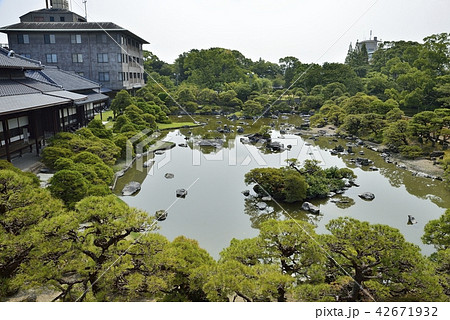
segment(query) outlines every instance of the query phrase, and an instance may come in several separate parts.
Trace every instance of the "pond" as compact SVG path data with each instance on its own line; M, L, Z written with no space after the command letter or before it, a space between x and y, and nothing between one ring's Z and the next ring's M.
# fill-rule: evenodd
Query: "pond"
M414 176L409 172L384 161L380 154L363 147L354 148L355 155L331 155L329 150L338 144L345 145L346 141L334 141L329 137L322 137L314 141L302 136L291 134L293 127L302 122L299 116L292 116L287 120L261 119L255 125L213 117L196 117L196 120L208 122L207 126L190 129L179 129L166 132L159 138L176 143L178 147L141 159L117 182L116 191L120 191L127 182L135 180L142 183L142 190L134 196L122 198L128 205L142 209L153 215L159 210L168 210L167 220L158 223L159 232L171 240L181 235L194 239L217 260L222 249L228 246L232 238L242 239L257 236L260 222L271 218L282 219L296 218L316 224L318 234L327 232L325 225L332 219L342 216L349 216L360 220L388 225L399 229L408 241L421 246L423 254L432 254L433 247L422 244L423 228L428 221L440 217L450 205L450 198L441 181ZM252 188L244 184L244 175L254 167L285 167L287 158L297 158L301 162L307 159L320 160L323 167L350 167L357 176L356 183L360 186L350 188L343 194L333 198L310 201L320 207L321 215L313 215L301 210L301 203L280 206L269 200L267 209L259 210L256 206L257 200L251 196L247 198L241 192ZM240 142L247 133L258 131L261 125L273 124L272 139L293 147L289 150L273 153L254 145ZM349 159L357 157L359 151L364 151L364 157L372 160L379 171L371 171L366 167L358 167ZM227 134L217 133L217 128L225 125L235 132L237 126L243 126L245 134L232 133ZM374 193L375 199L369 202L358 198L359 194L367 191ZM176 198L176 190L181 188L187 189L188 193L185 198ZM198 145L205 138L221 147ZM414 216L418 224L407 225L408 215ZM153 157L153 166L143 169L142 164ZM166 172L175 176L169 179L165 177ZM340 203L335 203L334 199L345 199ZM186 121L185 117L180 119L174 121ZM287 131L281 134L280 129Z

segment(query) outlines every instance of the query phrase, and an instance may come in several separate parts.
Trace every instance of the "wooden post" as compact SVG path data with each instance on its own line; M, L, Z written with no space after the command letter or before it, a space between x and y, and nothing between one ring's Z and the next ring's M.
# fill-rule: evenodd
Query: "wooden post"
M39 139L37 119L37 112L35 112L31 115L33 118L34 128L34 132L36 148L36 155L39 156Z
M7 159L8 162L11 162L11 157L9 147L9 129L8 122L3 119L2 121L3 129L5 140L5 147Z

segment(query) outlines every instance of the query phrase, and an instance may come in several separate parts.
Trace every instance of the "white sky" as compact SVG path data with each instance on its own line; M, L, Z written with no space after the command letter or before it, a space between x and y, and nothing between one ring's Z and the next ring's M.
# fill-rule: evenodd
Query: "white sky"
M285 56L295 56L303 62L343 62L345 58L350 42L368 39L372 29L373 35L383 40L404 40L421 41L424 37L435 33L450 32L450 0L238 0L87 0L88 21L110 21L128 29L151 43L143 48L153 52L161 59L170 63L180 54L191 49L206 49L212 47L221 47L238 50L246 56L254 60L261 58L274 62ZM19 17L27 12L45 7L45 0L0 0L0 25L5 26L19 22ZM72 10L84 16L84 6L81 0L69 0L72 6ZM7 43L6 35L0 33L0 43Z

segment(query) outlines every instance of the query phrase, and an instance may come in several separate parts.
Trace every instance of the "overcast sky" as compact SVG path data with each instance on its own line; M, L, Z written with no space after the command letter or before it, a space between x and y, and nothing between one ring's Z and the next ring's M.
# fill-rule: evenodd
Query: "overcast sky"
M285 56L295 56L303 62L343 62L351 41L370 39L370 30L381 40L406 40L421 41L424 37L435 33L450 32L450 0L238 0L87 0L88 21L110 21L130 30L151 43L143 48L151 51L164 61L172 63L178 55L193 48L202 49L213 47L221 47L238 50L247 57L256 60L260 58L274 62ZM19 17L29 11L44 8L46 0L0 0L0 25L4 26L19 22ZM73 11L84 16L84 6L81 0L69 0ZM0 43L7 43L6 35L0 33Z

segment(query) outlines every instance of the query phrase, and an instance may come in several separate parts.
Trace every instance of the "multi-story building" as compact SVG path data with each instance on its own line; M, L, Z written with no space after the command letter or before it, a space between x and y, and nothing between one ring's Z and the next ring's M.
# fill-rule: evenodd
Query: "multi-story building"
M138 88L144 86L143 61L143 44L148 44L148 42L129 31L111 22L87 22L85 18L68 10L67 1L59 1L57 7L52 7L30 12L20 17L20 23L0 28L0 32L6 33L8 37L8 46L18 54L39 61L48 66L57 66L64 70L74 72L93 81L101 83L103 87L115 90Z
M378 48L378 46L381 41L376 38L378 37L374 37L374 38L369 40L357 41L355 45L355 49L360 50L362 50L363 46L365 45L368 56L369 62L372 58L373 54Z

